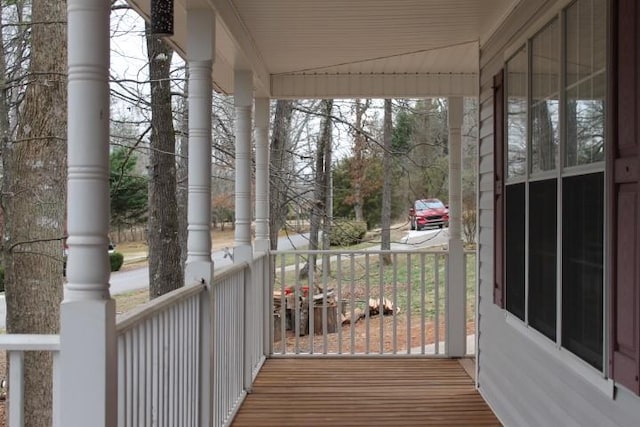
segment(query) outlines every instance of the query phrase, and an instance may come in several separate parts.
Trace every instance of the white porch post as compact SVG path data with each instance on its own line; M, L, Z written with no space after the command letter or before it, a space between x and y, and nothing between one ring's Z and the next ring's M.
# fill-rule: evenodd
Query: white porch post
M67 209L68 255L66 271L68 282L64 290L64 300L61 306L61 405L60 424L67 427L98 426L115 426L117 421L117 368L115 322L115 304L109 293L110 266L107 253L109 224L109 88L108 84L109 56L109 3L102 0L67 0L68 24L68 190Z
M465 310L464 253L461 235L462 193L461 166L462 161L461 140L461 130L463 118L463 97L448 97L449 147L449 247L448 273L446 341L448 356L453 357L461 357L465 355L466 339Z
M211 283L214 267L211 256L211 164L212 130L211 120L212 114L212 69L215 58L215 41L216 15L209 9L191 9L187 9L187 59L189 70L188 104L189 108L188 209L188 226L187 259L185 269L185 286L204 281L208 286L209 291L203 294L200 312L200 322L199 411L199 425L208 426L212 424L213 390L213 349L211 311Z
M187 255L185 280L187 285L203 279L209 284L213 267L211 255L211 154L212 128L211 122L212 112L212 85L211 76L215 53L215 14L208 9L189 9L187 13L187 58L189 69L189 89L188 93L189 113L188 206L188 226Z
M235 129L236 149L235 213L236 217L234 262L238 263L252 260L253 256L251 242L251 138L253 94L253 79L251 71L243 70L236 70L234 76L234 93L236 121Z
M256 152L256 193L255 197L256 201L256 229L255 252L264 252L268 251L270 247L269 236L269 205L268 201L269 189L269 98L255 98L255 130Z

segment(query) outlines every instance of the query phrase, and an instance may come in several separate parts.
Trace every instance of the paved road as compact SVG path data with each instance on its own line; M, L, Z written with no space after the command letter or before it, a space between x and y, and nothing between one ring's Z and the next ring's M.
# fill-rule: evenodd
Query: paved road
M111 274L110 283L110 290L112 295L124 293L148 287L149 283L148 270L147 266L120 272L115 272ZM448 229L430 229L422 231L409 231L405 237L398 243L392 243L392 249L401 250L408 250L420 247L425 247L439 245L447 243L448 239ZM297 234L286 237L279 238L278 249L285 250L306 246L308 241L308 234ZM216 267L221 267L233 264L229 256L225 257L225 250L220 250L212 252L212 258ZM0 328L5 329L6 308L4 294L0 298Z
M110 286L111 295L115 295L149 287L148 267L143 267L135 269L119 272L111 273ZM307 245L308 234L296 234L288 237L281 237L278 243L279 249L290 249ZM212 251L212 259L216 268L233 265L230 257L226 255L224 250Z

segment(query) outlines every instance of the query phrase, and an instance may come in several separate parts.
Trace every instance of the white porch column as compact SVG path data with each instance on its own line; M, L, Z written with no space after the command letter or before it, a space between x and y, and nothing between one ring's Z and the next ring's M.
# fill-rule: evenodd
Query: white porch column
M215 14L207 9L189 9L187 13L187 58L189 69L189 85L188 96L189 118L188 201L188 220L187 257L185 271L185 283L189 285L204 279L206 283L210 283L213 269L211 254L211 165L212 130L211 120L212 114L212 83L211 76L215 53Z
M256 201L256 229L255 252L264 252L268 251L270 247L269 236L269 205L268 201L269 189L269 98L255 98L255 130L256 152L256 193L255 197Z
M461 357L465 355L466 337L465 312L465 297L466 293L464 281L464 252L461 234L462 194L461 165L462 161L461 140L461 130L463 118L463 97L448 97L449 142L449 253L448 270L446 343L449 356L454 357Z
M253 94L253 81L252 72L247 70L236 70L234 76L235 123L236 153L235 209L235 236L234 263L249 261L253 258L251 242L251 138Z
M187 259L185 269L185 286L204 281L208 286L208 290L201 299L200 318L199 413L198 425L207 426L212 425L213 389L213 355L211 305L211 283L214 267L211 256L211 204L212 94L213 90L211 77L213 64L215 60L215 41L216 15L209 9L200 9L188 8L187 13L187 59L189 70L188 106L189 111L188 208L188 220Z
M117 353L115 327L115 304L109 293L110 266L107 253L109 224L109 88L108 84L109 56L109 3L102 0L67 0L68 22L68 190L67 209L68 255L66 271L68 282L64 290L64 299L61 306L61 404L60 425L72 427L93 426L115 426L117 421Z

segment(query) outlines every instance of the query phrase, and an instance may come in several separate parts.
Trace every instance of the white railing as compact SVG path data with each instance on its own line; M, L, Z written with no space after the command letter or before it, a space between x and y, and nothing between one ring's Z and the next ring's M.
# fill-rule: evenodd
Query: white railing
M24 358L25 352L52 352L52 385L53 389L52 396L52 416L53 426L59 426L60 409L59 400L60 395L59 390L60 383L59 374L60 342L60 335L31 335L9 334L0 336L0 350L7 352L7 356L10 366L10 376L8 382L9 387L8 404L8 426L24 426Z
M442 251L283 251L259 256L251 264L244 263L216 271L210 288L204 284L187 286L153 300L119 319L117 323L118 387L118 425L122 427L147 425L160 426L229 425L241 405L264 361L265 355L361 355L446 356L446 295L448 254ZM28 351L53 352L53 425L59 425L59 368L60 338L56 335L0 335L0 350L7 351L11 366L9 382L9 418L11 427L23 425L23 356ZM475 253L466 253L464 259L466 297L464 317L465 334L472 334L475 309ZM317 258L316 269L310 269L306 279L301 276L304 265L313 256ZM376 314L373 306L381 301L387 312ZM391 262L387 265L381 262L383 256L388 256Z
M163 426L190 426L209 425L209 419L216 426L227 425L233 418L264 361L264 279L269 260L267 255L255 259L253 273L250 264L244 263L215 271L211 291L203 284L184 287L151 301L118 321L118 406L119 426L123 427L144 425Z
M203 283L182 288L160 297L126 315L117 321L118 361L118 426L123 427L148 425L159 426L199 426L201 405L207 405L200 398L200 381L206 381L206 373L201 372L201 307L208 302L209 295Z
M249 264L243 263L228 268L216 273L213 291L214 368L214 425L226 425L234 416L246 394L245 376L248 371L245 361L245 285L251 278Z
M446 356L446 298L448 253L443 251L382 251L378 250L332 251L273 251L275 273L272 288L270 329L272 341L271 354L276 355L359 355ZM459 313L466 318L465 327L471 329L474 309L474 281L465 274L466 313ZM467 261L471 255L466 254L464 269L474 274L474 264ZM316 257L316 270L305 265ZM391 263L380 262L387 256Z
M251 278L246 282L245 291L245 343L247 359L246 360L248 370L245 382L245 387L249 390L262 365L265 360L265 355L269 353L265 343L265 331L268 331L265 325L265 314L268 310L267 300L270 266L268 252L258 256L254 259L251 274Z

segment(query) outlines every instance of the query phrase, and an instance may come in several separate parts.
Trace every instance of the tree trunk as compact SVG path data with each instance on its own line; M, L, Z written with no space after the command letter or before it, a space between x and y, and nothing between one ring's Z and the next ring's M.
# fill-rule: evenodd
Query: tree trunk
M170 70L173 51L164 41L151 35L147 23L147 49L151 86L152 131L150 144L149 217L149 290L151 299L181 287L183 283L183 273L181 269L181 254L178 236L178 218L176 191L175 136L171 105Z
M309 247L310 251L319 249L319 233L322 220L326 213L326 174L327 174L325 158L327 151L331 149L331 128L332 124L330 116L333 104L333 100L323 100L320 108L324 118L321 125L320 133L316 153L316 159L314 187L314 194L311 209ZM307 264L303 269L302 274L314 272L316 264L316 255L310 255Z
M5 282L7 311L7 332L27 334L54 334L59 332L59 305L62 299L63 241L65 217L66 173L66 110L67 90L66 67L67 63L66 28L66 1L52 0L33 0L31 12L32 19L29 76L17 131L17 141L8 142L3 153L4 175L2 202L5 222L4 249ZM48 426L52 424L51 365L51 354L28 352L25 356L24 410L25 426Z
M187 217L188 195L188 104L188 84L184 84L184 95L182 102L181 133L179 137L179 155L177 161L177 194L178 220L179 227L178 236L181 254L180 261L181 271L184 271L187 255L187 250L188 224ZM187 66L186 73L185 82L188 82L189 71Z
M269 208L270 246L273 251L277 249L279 233L286 221L288 192L290 181L292 161L292 154L290 150L290 129L293 109L293 105L292 101L284 100L277 100L270 149L270 171Z
M383 142L384 146L383 157L383 192L382 196L381 231L381 250L390 250L390 246L391 240L390 236L391 220L391 188L393 176L391 170L391 163L392 121L392 106L391 99L385 99L384 104L384 131ZM382 258L385 265L391 265L391 258L389 254L385 254Z
M366 144L366 139L362 131L363 125L363 117L368 107L369 101L367 101L363 104L360 99L356 99L355 110L355 118L354 153L353 169L352 173L354 209L355 217L356 221L364 221L362 185L363 185L365 173L364 168L365 163L364 158L364 152Z
M327 119L325 121L322 136L323 140L324 158L324 185L323 185L325 205L322 227L322 250L330 250L330 238L333 216L333 198L332 175L331 167L332 161L332 126L330 118L333 101L329 100L326 106ZM331 274L330 263L330 259L328 255L324 255L322 262L323 273Z

